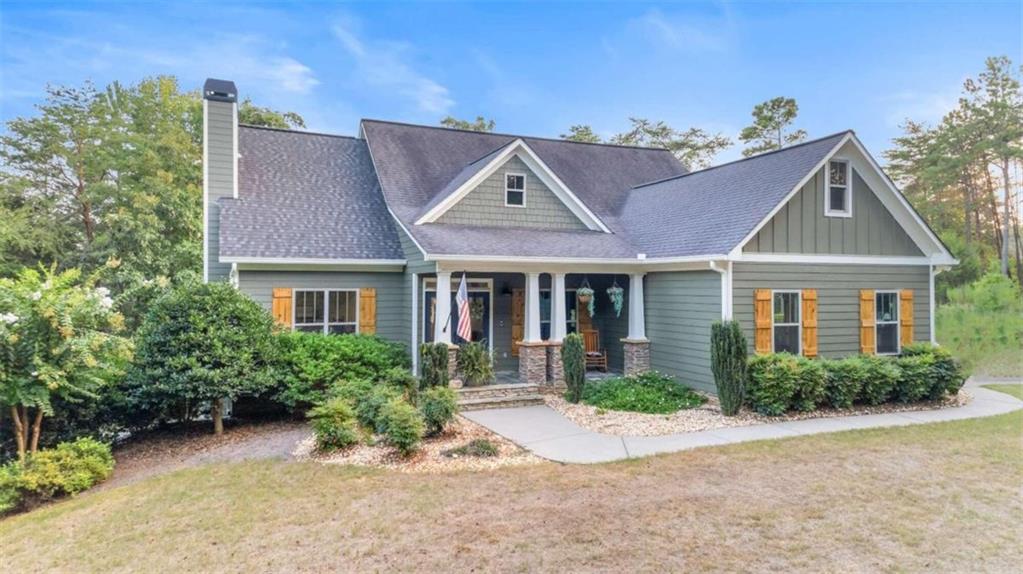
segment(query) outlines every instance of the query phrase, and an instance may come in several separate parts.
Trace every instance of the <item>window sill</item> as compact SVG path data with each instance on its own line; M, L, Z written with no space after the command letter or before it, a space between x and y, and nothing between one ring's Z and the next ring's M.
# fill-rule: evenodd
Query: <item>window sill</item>
M845 218L851 218L852 216L851 212L833 211L828 211L824 213L826 217Z

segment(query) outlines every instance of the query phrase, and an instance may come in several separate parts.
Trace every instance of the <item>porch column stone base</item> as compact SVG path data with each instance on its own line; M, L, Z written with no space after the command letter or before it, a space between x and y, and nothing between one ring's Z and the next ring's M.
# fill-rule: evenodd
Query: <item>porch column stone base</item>
M457 360L459 348L456 344L448 344L448 373L449 381L456 381L457 375ZM458 387L455 388L461 388L461 381L458 381Z
M623 345L624 359L624 374L627 376L641 373L650 370L650 360L649 347L650 343L648 339L630 339L626 338L621 340Z
M547 345L547 384L554 386L564 386L565 384L563 365L561 353L562 342L549 342Z
M543 342L523 342L519 344L519 378L521 383L541 385L545 384L547 380L547 345Z

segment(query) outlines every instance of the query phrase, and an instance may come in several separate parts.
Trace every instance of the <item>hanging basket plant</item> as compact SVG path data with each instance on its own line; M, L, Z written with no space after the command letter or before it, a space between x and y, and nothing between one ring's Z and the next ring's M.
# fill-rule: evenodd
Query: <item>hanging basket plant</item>
M588 280L584 279L583 283L576 291L578 301L587 306L587 311L590 317L594 317L595 313L595 302L594 291L589 285Z
M616 281L615 281L612 286L607 289L607 293L611 301L616 317L620 317L624 301L624 289L618 285Z

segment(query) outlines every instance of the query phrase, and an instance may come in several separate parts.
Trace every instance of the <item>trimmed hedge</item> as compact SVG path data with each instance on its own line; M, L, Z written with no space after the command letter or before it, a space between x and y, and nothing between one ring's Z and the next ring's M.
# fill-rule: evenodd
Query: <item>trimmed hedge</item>
M30 456L23 462L16 461L0 467L0 515L20 507L30 507L36 504L60 497L79 493L108 478L113 471L114 461L109 445L90 438L81 438L71 442L60 443L54 448L41 450Z

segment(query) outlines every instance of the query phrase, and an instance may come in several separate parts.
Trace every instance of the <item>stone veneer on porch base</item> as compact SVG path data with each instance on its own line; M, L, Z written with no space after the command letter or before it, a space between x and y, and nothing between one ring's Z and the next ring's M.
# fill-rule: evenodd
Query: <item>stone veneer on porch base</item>
M562 358L561 354L562 344L559 342L547 342L547 383L556 386L562 386L565 384Z
M646 339L620 339L623 345L624 359L624 373L626 376L636 374L650 370L650 357L649 348L650 342Z
M546 383L547 379L547 344L544 342L523 342L519 344L519 379L521 383L542 385Z

